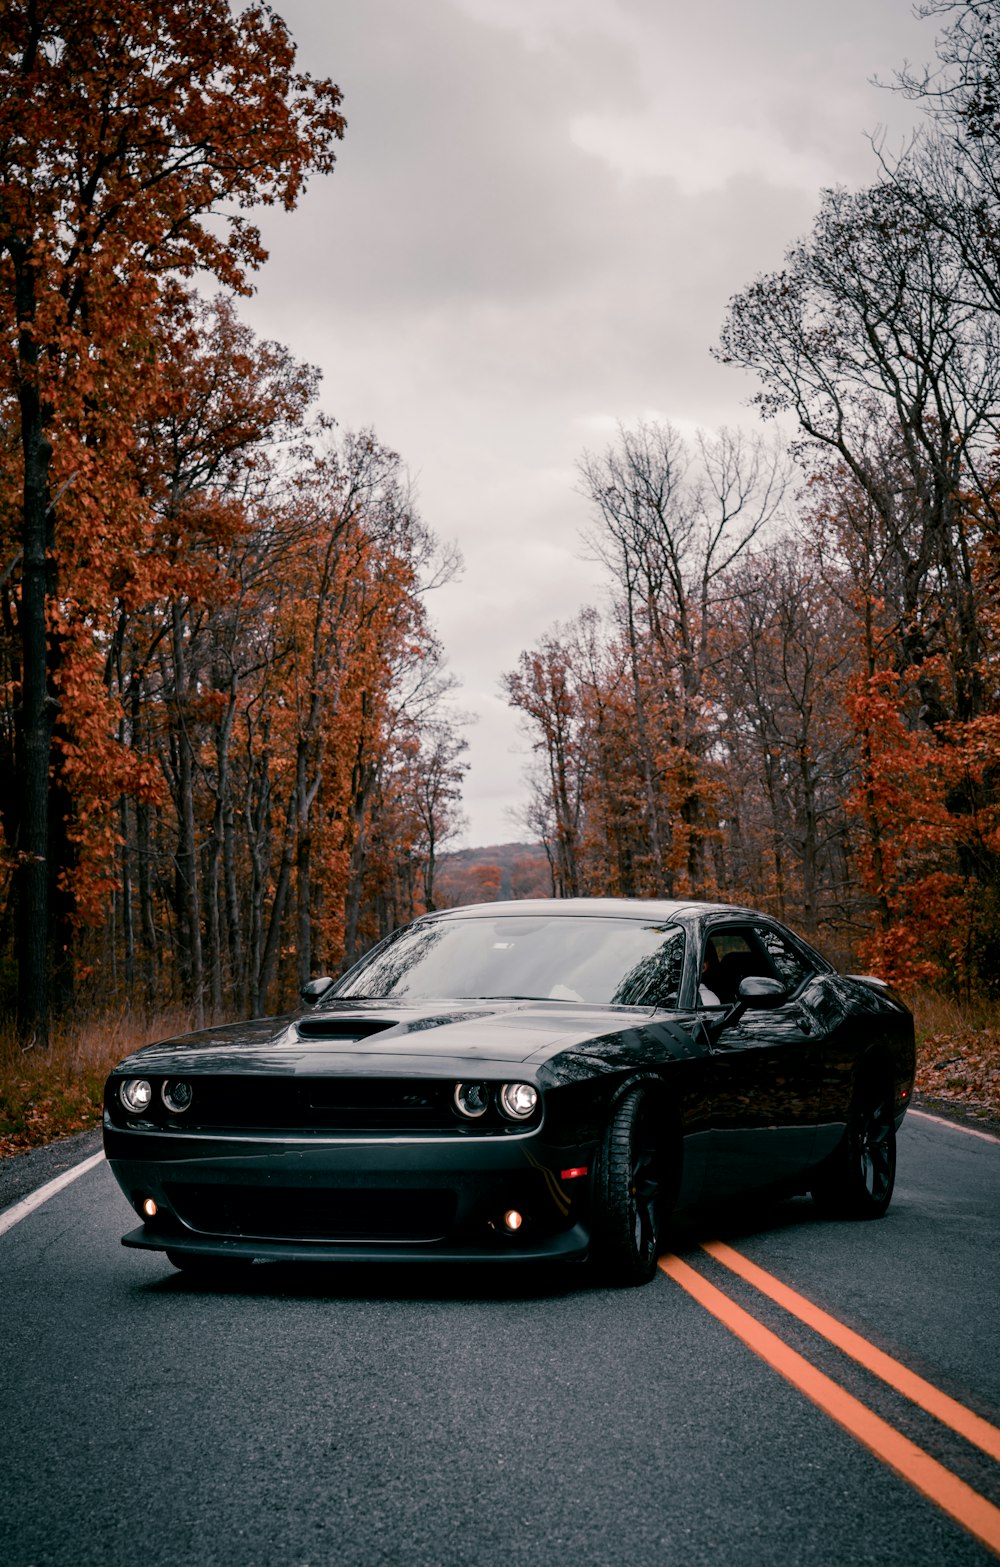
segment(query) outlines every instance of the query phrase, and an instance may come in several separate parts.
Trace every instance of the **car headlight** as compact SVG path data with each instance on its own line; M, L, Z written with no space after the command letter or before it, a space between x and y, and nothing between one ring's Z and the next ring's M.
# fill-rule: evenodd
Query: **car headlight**
M127 1079L121 1085L119 1091L121 1102L128 1111L134 1114L140 1114L149 1108L152 1097L152 1089L150 1083L144 1079Z
M488 1109L490 1097L488 1084L481 1082L457 1083L453 1096L453 1102L460 1113L467 1118L474 1119L481 1117Z
M521 1082L503 1084L499 1096L500 1108L507 1117L513 1120L525 1120L533 1114L538 1103L538 1091L533 1085Z
M167 1109L173 1113L180 1114L184 1112L190 1107L193 1097L193 1089L191 1084L184 1080L168 1080L164 1081L161 1091L161 1098Z

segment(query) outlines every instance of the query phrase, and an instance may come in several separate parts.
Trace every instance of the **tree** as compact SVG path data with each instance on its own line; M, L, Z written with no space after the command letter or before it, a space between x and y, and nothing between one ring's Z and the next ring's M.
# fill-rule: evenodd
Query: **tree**
M847 864L848 816L845 799L856 779L856 745L844 701L857 666L855 626L842 577L815 548L787 539L740 562L727 580L729 614L720 633L715 695L716 753L723 761L719 808L725 827L720 848L720 882L733 893L764 904L812 937L842 927L854 914Z
M1000 375L1000 315L987 287L993 218L969 187L944 186L949 143L926 137L884 180L862 193L826 192L810 237L790 249L783 272L759 278L732 301L721 338L721 357L755 371L762 382L757 401L765 415L791 411L803 432L800 454L828 498L825 505L853 590L863 667L849 705L858 729L862 785L853 798L865 824L870 886L884 933L899 919L909 922L907 940L919 946L920 912L934 902L913 850L924 832L928 875L956 877L969 909L997 908L1000 864L981 831L996 805L997 758L968 765L970 736L980 750L995 706L994 646L988 612L992 591L982 565L985 542L996 529L995 453ZM920 775L952 824L947 834L902 808L906 790L886 785L909 771ZM903 866L906 887L924 886L924 895L901 901L891 867ZM942 178L925 186L921 175L933 167ZM898 963L884 939L885 964ZM972 235L978 230L979 255L972 257ZM934 918L923 922L930 943ZM899 810L884 808L891 794ZM970 823L977 847L966 840Z
M709 745L706 708L715 624L724 574L777 515L784 495L787 465L780 451L742 433L723 430L714 436L699 434L692 450L669 425L641 424L634 429L620 428L617 442L598 457L586 453L579 468L597 520L587 539L612 574L629 676L644 793L644 815L655 891L661 894L705 888L705 844L710 828L705 759Z
M261 574L279 575L289 547L289 525L280 526L271 507L280 452L291 440L305 441L304 422L316 389L317 372L296 363L281 345L256 340L223 297L209 304L178 290L166 291L161 319L158 389L137 431L135 465L152 524L145 552L119 561L106 590L115 603L115 645L129 653L117 685L121 703L142 702L142 683L154 659L161 672L165 723L154 751L175 806L175 915L182 994L200 1020L207 986L216 1009L223 1003L219 874L231 811L228 749L240 685L240 658L258 659L259 649L248 648L243 619L253 606L261 611ZM213 795L213 824L202 873L197 841L196 774L200 771ZM202 759L201 746L210 733L216 763L214 777ZM235 899L230 897L230 931L238 942L240 921ZM128 737L136 748L142 744L141 727ZM208 916L202 940L202 912Z
M415 820L414 846L421 865L423 911L431 911L437 908L435 878L440 853L444 845L464 828L465 820L457 808L461 795L461 783L469 764L461 759L469 743L443 720L433 722L406 747L407 766L403 783L404 798Z
M960 285L963 298L992 317L1000 311L1000 268L997 248L1000 214L1000 19L996 0L927 0L917 8L920 17L945 19L946 25L937 38L937 63L921 71L902 69L890 85L922 106L928 119L904 155L890 159L881 141L876 144L887 179L904 195L907 203L952 244L961 266ZM940 289L954 287L955 273L930 282ZM980 496L992 514L990 496L984 486Z
M224 0L96 1L85 9L68 0L13 0L0 16L0 153L6 174L0 199L0 287L7 352L5 401L16 400L21 456L19 639L16 832L21 1030L40 1043L47 1038L51 894L61 872L50 832L52 737L61 694L60 560L67 532L93 541L143 525L128 475L129 419L155 383L155 329L164 278L206 269L231 288L244 288L246 272L265 259L259 237L245 213L259 202L294 206L308 170L329 171L343 126L338 88L294 71L294 49L281 19L258 7L234 17Z
M572 673L572 658L558 635L546 637L537 649L521 654L517 669L505 675L502 683L512 706L519 709L536 730L533 746L542 756L546 780L545 802L552 812L552 829L545 839L551 855L556 896L575 897L581 892L578 844L582 795L581 752L579 734L579 700Z

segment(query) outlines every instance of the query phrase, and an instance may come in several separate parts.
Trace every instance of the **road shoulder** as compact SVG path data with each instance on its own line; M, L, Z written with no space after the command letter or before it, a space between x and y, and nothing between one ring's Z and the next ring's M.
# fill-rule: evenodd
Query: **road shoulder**
M952 1122L956 1125L987 1133L1000 1139L1000 1121L983 1111L975 1111L953 1101L919 1093L914 1093L912 1103L912 1108Z
M0 1212L26 1197L46 1183L100 1150L102 1138L101 1128L97 1127L30 1151L0 1161Z

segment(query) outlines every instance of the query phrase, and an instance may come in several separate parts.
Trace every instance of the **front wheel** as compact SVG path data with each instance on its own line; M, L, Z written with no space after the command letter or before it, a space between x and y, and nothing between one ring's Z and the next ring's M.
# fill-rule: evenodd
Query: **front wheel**
M859 1087L852 1102L843 1139L829 1160L816 1173L811 1190L814 1199L823 1210L837 1217L868 1219L880 1218L887 1211L893 1194L896 1165L896 1145L893 1092L890 1086L870 1082Z
M655 1274L668 1193L664 1186L664 1138L656 1122L654 1102L645 1090L637 1088L627 1093L614 1109L602 1139L596 1170L593 1222L593 1257L600 1271L612 1284L633 1285L649 1282Z

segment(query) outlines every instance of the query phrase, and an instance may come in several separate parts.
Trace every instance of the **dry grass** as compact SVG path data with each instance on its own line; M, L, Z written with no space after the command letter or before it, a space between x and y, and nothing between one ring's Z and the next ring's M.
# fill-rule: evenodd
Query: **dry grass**
M9 1157L100 1124L104 1081L114 1064L143 1043L187 1030L191 1026L186 1015L164 1014L148 1019L124 1016L56 1030L48 1050L21 1051L11 1029L0 1033L0 1158Z
M1000 1003L980 1002L963 1005L938 995L928 993L915 997L913 1003L917 1029L917 1089L926 1096L951 1103L974 1115L1000 1120Z

